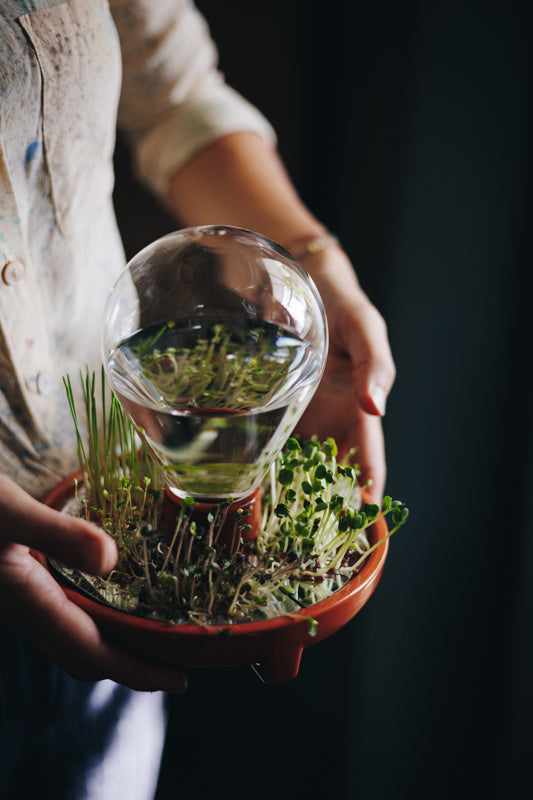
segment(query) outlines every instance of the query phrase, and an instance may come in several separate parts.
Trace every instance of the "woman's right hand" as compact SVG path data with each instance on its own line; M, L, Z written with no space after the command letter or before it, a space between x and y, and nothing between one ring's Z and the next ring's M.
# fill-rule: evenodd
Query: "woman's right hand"
M113 539L92 523L65 515L46 506L33 498L6 476L0 474L0 621L7 623L28 639L31 643L72 676L80 680L97 680L108 678L136 690L147 691L162 690L180 692L186 690L186 678L180 671L171 667L155 665L106 640L92 618L70 600L42 563L32 554L32 550L54 558L69 566L91 574L104 574L112 569L117 559L116 546Z

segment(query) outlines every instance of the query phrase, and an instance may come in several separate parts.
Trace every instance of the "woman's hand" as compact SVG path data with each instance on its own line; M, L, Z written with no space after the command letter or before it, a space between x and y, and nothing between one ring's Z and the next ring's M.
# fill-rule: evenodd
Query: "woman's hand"
M91 574L104 574L112 569L117 559L116 545L110 537L93 524L57 512L34 499L7 477L0 474L0 620L14 627L52 660L78 680L96 680L108 678L134 689L149 691L160 690L185 691L186 679L182 673L172 668L154 665L107 641L91 617L71 602L48 571L32 553L32 549Z
M361 483L373 480L371 491L376 502L380 501L384 489L386 468L381 420L395 373L383 319L360 288L352 264L339 246L330 246L318 253L308 254L301 261L316 283L325 305L330 332L330 352L324 378L298 428L304 438L314 434L322 438L333 436L341 448L357 447L356 459L361 469ZM221 224L243 227L263 234L293 252L293 245L323 233L324 227L302 203L277 153L256 134L243 132L223 137L199 153L171 179L166 199L171 210L187 225Z
M329 353L324 376L318 389L298 427L300 434L305 437L315 434L320 438L334 437L341 453L355 446L354 460L361 468L360 483L371 481L370 491L376 502L381 502L385 484L386 466L381 418L385 412L386 401L395 377L395 368L391 354L384 320L360 288L351 264L340 247L334 246L302 259L303 266L309 271L316 283L325 305L328 320L330 339Z

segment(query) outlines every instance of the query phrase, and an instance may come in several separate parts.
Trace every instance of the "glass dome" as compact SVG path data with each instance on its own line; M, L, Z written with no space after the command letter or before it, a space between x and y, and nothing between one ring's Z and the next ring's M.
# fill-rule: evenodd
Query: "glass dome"
M283 248L257 234L241 229L218 226L205 226L173 232L147 246L132 259L117 280L107 302L102 343L104 364L112 389L157 460L169 488L180 497L190 495L200 501L239 500L256 489L304 411L322 376L328 349L327 323L322 302L311 277Z

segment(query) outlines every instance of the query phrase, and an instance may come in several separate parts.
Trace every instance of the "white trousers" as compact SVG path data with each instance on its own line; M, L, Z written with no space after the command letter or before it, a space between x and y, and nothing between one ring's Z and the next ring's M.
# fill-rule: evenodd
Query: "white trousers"
M9 800L30 797L49 796L59 800L153 800L157 786L166 730L165 696L162 692L150 693L136 692L106 680L95 683L78 682L50 662L10 629L0 625L0 799Z

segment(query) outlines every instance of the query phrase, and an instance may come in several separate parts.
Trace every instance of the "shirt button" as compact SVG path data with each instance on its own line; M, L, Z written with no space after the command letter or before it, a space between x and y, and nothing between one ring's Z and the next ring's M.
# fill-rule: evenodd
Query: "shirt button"
M5 264L2 271L2 279L5 284L12 286L18 284L23 279L25 270L24 265L20 260L14 260Z
M39 394L44 395L48 395L52 390L54 386L54 380L53 376L50 372L46 371L41 371L36 377L36 389Z

